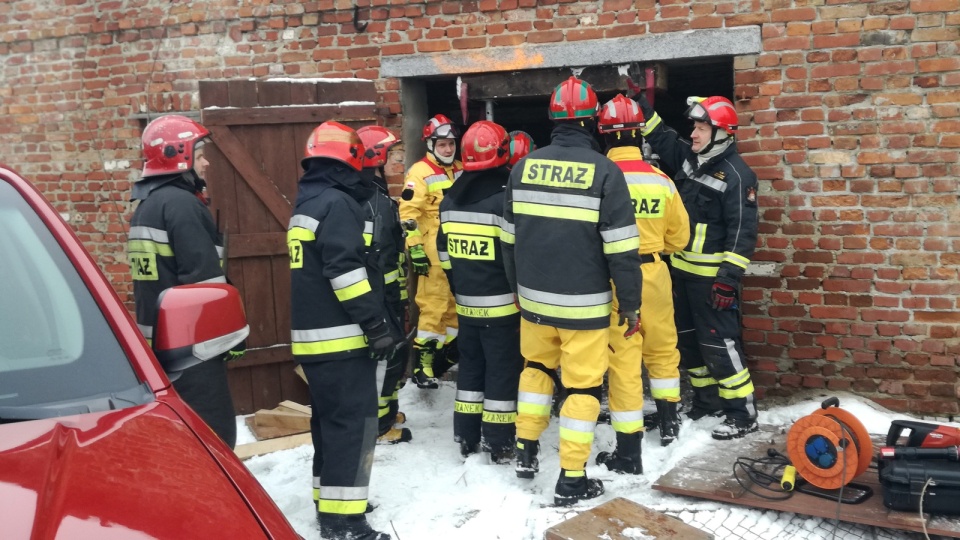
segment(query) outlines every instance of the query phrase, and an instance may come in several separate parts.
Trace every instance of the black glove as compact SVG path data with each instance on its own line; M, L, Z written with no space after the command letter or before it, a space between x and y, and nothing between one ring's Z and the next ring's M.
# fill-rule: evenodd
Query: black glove
M396 349L397 341L391 333L386 321L379 321L376 325L364 331L367 338L370 357L378 361L389 360L393 355Z
M736 301L736 289L732 286L728 284L719 282L715 282L712 287L711 294L711 304L714 310L720 311L729 309L733 307Z
M619 314L618 326L623 326L626 322L627 328L623 335L628 339L641 330L640 329L639 311L620 311Z
M420 245L415 245L410 248L410 260L413 272L419 275L429 276L430 262L422 246Z

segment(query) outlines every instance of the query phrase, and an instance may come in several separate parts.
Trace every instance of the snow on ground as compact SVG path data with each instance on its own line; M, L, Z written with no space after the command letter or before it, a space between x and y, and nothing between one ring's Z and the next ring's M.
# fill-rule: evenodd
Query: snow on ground
M454 538L458 540L541 540L545 530L585 509L620 496L677 517L691 525L715 534L717 538L773 539L868 538L896 539L912 537L906 533L842 523L789 513L757 510L668 494L653 490L650 485L688 456L708 451L717 444L737 444L712 440L709 432L722 420L706 418L695 424L685 420L678 442L661 449L656 431L643 440L643 476L618 475L592 463L598 451L614 449L614 435L610 425L599 425L587 475L604 481L606 494L570 510L552 507L554 486L559 472L558 437L555 419L541 438L540 471L534 480L517 479L512 465L490 465L484 453L463 459L453 438L452 423L455 383L443 381L439 390L421 390L408 383L400 392L400 404L414 439L409 443L377 447L370 488L370 500L379 507L367 517L374 528L391 534L395 540ZM245 463L269 493L298 532L308 540L319 537L312 500L311 467L313 448L308 445L249 459ZM909 417L888 412L868 400L840 393L840 405L860 419L871 434L885 434L892 419ZM817 396L798 403L761 410L760 423L787 426L816 409L823 397ZM238 445L254 441L253 435L238 416Z

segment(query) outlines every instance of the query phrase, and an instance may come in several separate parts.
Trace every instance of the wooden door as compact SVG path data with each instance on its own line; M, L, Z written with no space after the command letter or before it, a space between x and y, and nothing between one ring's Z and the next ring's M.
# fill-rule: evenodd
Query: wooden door
M301 81L200 81L201 123L210 130L213 143L205 153L210 162L207 178L211 207L220 230L227 233L227 277L239 290L243 298L251 331L247 343L247 354L240 360L230 364L228 374L235 407L238 414L248 414L263 408L272 408L285 399L309 405L307 386L295 375L290 346L290 276L285 234L296 196L301 160L308 134L325 120L337 120L355 128L376 123L378 116L375 106L376 92L373 82L355 79L323 81L314 79Z

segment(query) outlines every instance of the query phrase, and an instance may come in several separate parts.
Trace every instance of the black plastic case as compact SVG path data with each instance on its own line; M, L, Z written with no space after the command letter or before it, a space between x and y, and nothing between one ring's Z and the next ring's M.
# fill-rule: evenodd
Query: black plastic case
M891 509L905 511L918 511L922 494L923 492L923 509L924 513L960 515L960 463L937 460L893 460L881 462L879 477L884 490L884 505ZM933 480L924 493L923 488L928 478Z

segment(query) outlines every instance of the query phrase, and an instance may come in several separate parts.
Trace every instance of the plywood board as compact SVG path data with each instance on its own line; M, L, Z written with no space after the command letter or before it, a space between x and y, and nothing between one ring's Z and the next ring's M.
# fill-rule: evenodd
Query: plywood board
M653 485L653 489L675 494L764 509L793 512L798 514L833 519L837 516L838 507L837 502L797 492L790 499L781 501L764 499L740 487L732 473L733 465L737 457L762 458L771 447L785 454L786 434L768 431L751 435L743 440L716 443L710 452L696 455L683 460L673 469L659 478ZM842 521L892 529L922 532L922 524L915 514L888 510L883 504L883 491L875 469L870 469L853 480L873 489L873 495L860 504L841 504L839 517ZM936 516L930 518L926 524L928 534L960 538L960 518Z
M301 413L301 414L312 415L312 408L308 405L303 405L289 400L285 400L280 403L277 407L282 409L284 408Z
M245 419L245 424L250 428L253 433L255 438L259 441L278 438L303 433L310 430L298 429L294 429L282 427L260 426L257 425L253 416L250 416Z
M255 412L255 421L256 425L261 426L278 427L305 431L310 429L310 416L297 411L289 411L278 409L267 410L263 409Z
M684 523L678 519L656 511L623 498L617 498L579 514L548 529L544 536L545 540L593 540L599 538L614 540L627 540L639 537L655 539L688 540L711 540L715 536Z

